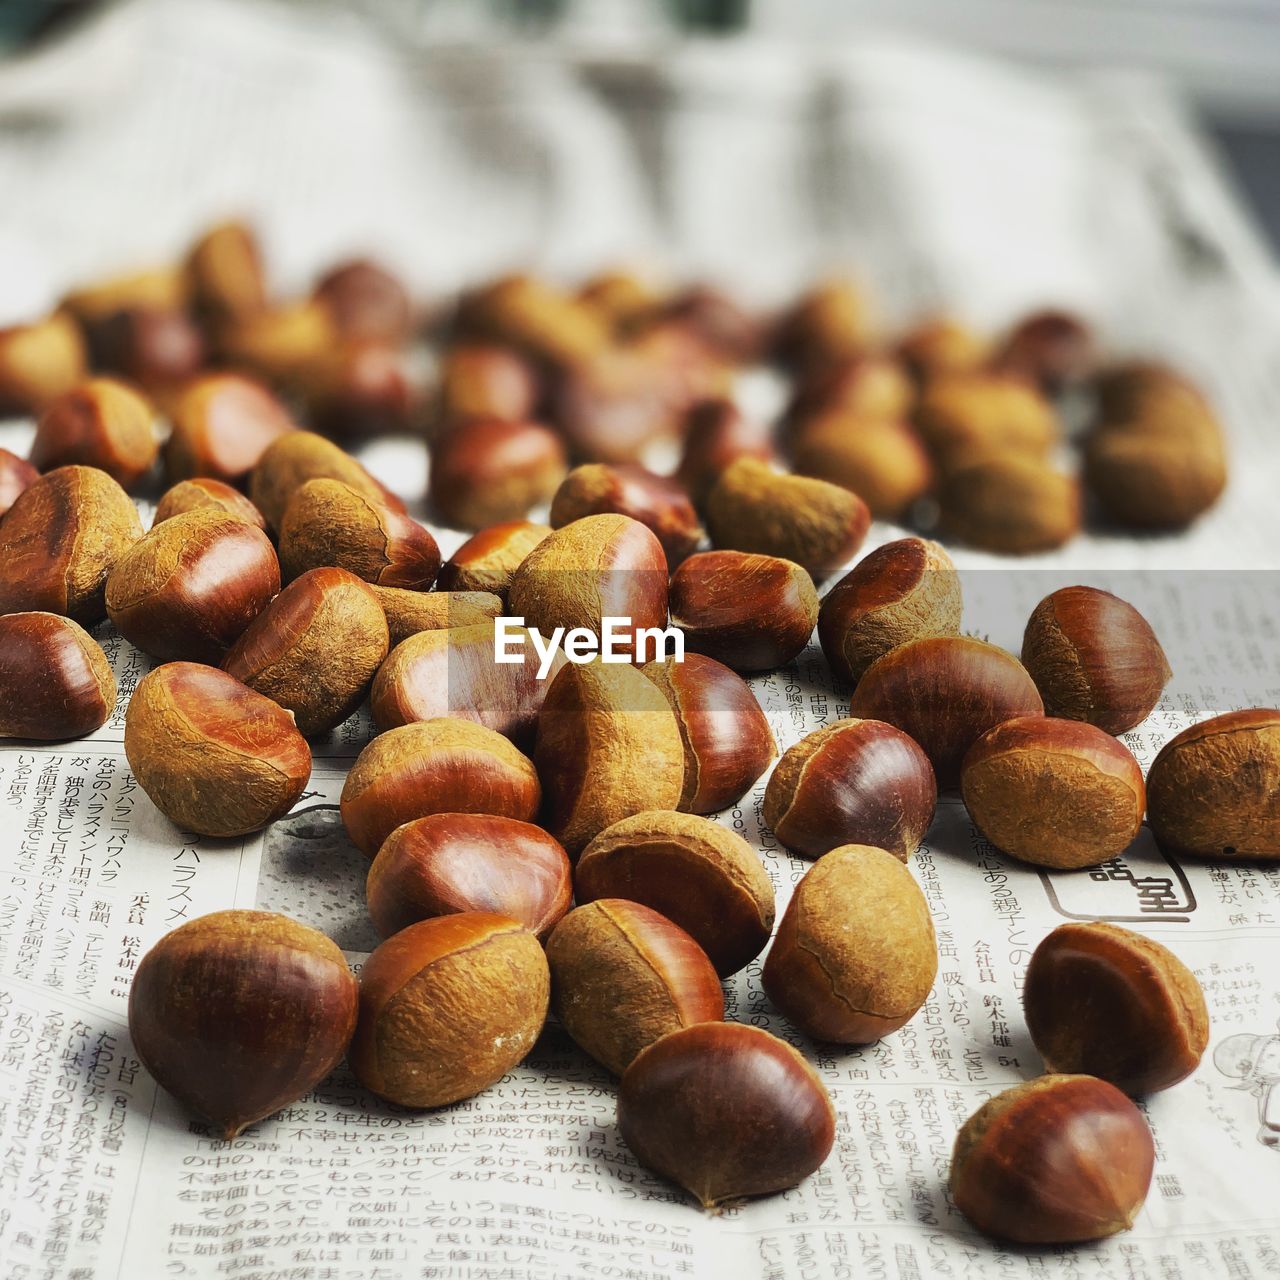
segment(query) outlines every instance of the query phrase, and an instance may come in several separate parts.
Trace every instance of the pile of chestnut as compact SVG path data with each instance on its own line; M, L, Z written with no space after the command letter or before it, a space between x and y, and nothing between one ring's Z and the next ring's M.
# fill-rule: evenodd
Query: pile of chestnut
M939 789L958 789L981 836L1007 855L1050 869L1093 866L1124 851L1146 815L1161 846L1178 855L1242 859L1280 855L1272 780L1280 770L1280 711L1235 711L1178 734L1144 776L1118 735L1151 712L1171 674L1157 637L1132 605L1088 586L1054 591L1028 620L1021 659L962 633L961 580L941 545L909 536L866 555L820 599L815 584L857 554L874 509L845 484L773 468L769 446L720 394L729 370L771 349L801 380L786 430L796 447L842 404L851 429L921 441L929 475L951 457L964 494L999 493L997 525L1019 506L980 477L1042 468L1016 407L1085 376L1087 334L1061 322L1023 325L993 357L954 325L922 330L893 357L869 354L857 295L826 286L769 327L707 289L658 299L620 275L572 295L514 276L461 299L431 403L408 397L432 424L431 498L437 516L477 532L444 564L435 537L331 437L385 429L403 363L414 311L397 282L367 262L335 270L305 303L271 303L252 236L232 224L203 237L180 270L78 292L44 325L0 334L0 391L40 411L30 463L8 460L0 535L0 733L53 740L93 733L113 711L117 689L91 628L105 619L158 664L136 685L125 715L125 754L141 789L178 828L210 837L242 837L290 811L311 776L310 738L331 732L367 700L377 732L345 778L340 817L368 859L367 908L383 940L354 979L336 945L314 930L271 912L220 911L173 930L138 965L128 1013L136 1049L159 1083L230 1138L313 1088L343 1059L375 1095L408 1108L440 1107L485 1090L528 1055L552 1009L568 1036L619 1080L618 1128L638 1159L711 1206L792 1186L823 1163L835 1136L833 1103L804 1057L776 1035L725 1020L721 981L764 956L763 990L797 1033L837 1045L867 1044L902 1027L927 1001L938 967L933 922L907 863L931 827ZM983 1232L1029 1243L1092 1240L1130 1225L1152 1176L1152 1137L1131 1097L1171 1086L1195 1068L1208 1037L1205 1003L1192 974L1160 944L1111 925L1065 925L1041 942L1026 978L1026 1020L1050 1073L996 1097L961 1130L951 1178L955 1203ZM792 662L815 629L835 680L852 689L851 713L785 750L764 790L763 817L785 849L814 862L776 924L773 885L755 848L712 817L740 803L778 754L769 724L745 676ZM688 656L618 664L559 661L552 675L494 661L494 619L501 613L539 630L679 627ZM1107 438L1139 445L1212 421L1199 396L1174 374L1143 366L1103 383ZM685 433L679 472L662 478L624 461L664 430ZM895 388L929 406L916 428L848 406ZM156 462L163 420L166 489L145 534L130 495ZM524 518L549 499L548 525Z

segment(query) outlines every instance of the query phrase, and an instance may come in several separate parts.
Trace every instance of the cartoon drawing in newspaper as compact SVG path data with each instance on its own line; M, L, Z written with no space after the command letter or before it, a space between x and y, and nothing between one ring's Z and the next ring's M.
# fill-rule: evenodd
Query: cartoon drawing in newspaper
M1258 1142L1280 1152L1280 1034L1258 1035L1239 1032L1224 1039L1214 1050L1214 1063L1223 1074L1241 1080L1233 1088L1249 1092L1256 1098L1260 1123Z

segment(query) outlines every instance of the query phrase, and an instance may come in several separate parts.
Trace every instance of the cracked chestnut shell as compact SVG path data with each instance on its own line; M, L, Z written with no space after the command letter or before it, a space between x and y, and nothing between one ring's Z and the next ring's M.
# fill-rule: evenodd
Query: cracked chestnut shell
M437 590L429 592L373 585L371 589L384 611L393 648L410 637L425 631L487 625L492 633L492 620L504 612L503 603L499 597L486 591L453 591Z
M549 526L523 520L495 524L476 533L459 547L442 567L437 583L441 591L488 592L505 599L516 571L530 552L552 532Z
M0 737L62 740L81 737L101 727L115 707L117 691L112 670L100 645L74 620L45 612L23 612L0 616Z
M265 519L252 502L239 491L224 482L208 478L196 478L182 481L168 489L161 497L156 506L152 527L174 516L200 508L213 508L235 516L256 527L265 531L266 527Z

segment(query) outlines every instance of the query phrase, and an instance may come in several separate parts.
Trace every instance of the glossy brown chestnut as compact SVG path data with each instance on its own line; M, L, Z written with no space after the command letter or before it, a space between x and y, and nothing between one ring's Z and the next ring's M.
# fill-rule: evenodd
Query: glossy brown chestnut
M299 730L306 738L328 732L350 716L359 706L389 651L389 634L383 609L371 587L343 569L324 567L306 572L276 595L236 641L222 662L223 670L292 713Z
M83 628L69 618L45 612L22 612L0 616L0 737L62 740L81 737L101 727L115 707L117 691L113 672L100 646Z
M402 824L433 813L491 813L528 822L536 815L541 795L538 777L531 762L501 735L469 720L443 718L405 725L380 734L363 749L346 778L340 802L341 816L351 839L371 860L390 833Z
M314 297L328 308L337 331L344 338L401 344L410 334L414 324L412 303L404 285L386 268L369 259L354 259L336 265L321 277L315 286Z
M363 496L402 508L403 504L396 499L353 457L331 441L313 432L295 430L279 436L262 454L250 477L248 494L271 528L278 530L286 507L296 491L313 478L340 481Z
M158 660L220 663L228 649L267 606L280 587L280 569L270 541L260 529L216 508L200 508L162 522L141 538L114 564L105 586L108 617L127 640Z
M139 682L129 702L125 720L124 746L129 765L140 786L164 815L183 830L215 837L239 836L257 830L289 811L303 792L311 772L311 753L288 712L215 667L176 661L155 668Z
M0 328L0 416L35 414L53 398L72 389L88 376L88 361L83 338L77 324L63 312L26 325Z
M556 926L547 944L547 959L551 970L553 1007L564 1028L582 1049L616 1075L621 1075L639 1052L668 1032L697 1023L723 1019L723 995L715 969L694 939L664 916L636 902L619 899L600 899L574 909Z
M1019 375L1036 384L1047 394L1055 395L1089 377L1093 373L1096 357L1092 331L1080 317L1062 310L1046 309L1028 314L1012 328L993 360L995 367Z
M384 610L393 648L409 637L424 631L482 625L503 613L504 605L499 596L483 591L438 591L426 592L373 585L371 589Z
M706 1021L668 1034L640 1054L624 1074L619 1091L617 1119L620 1133L643 1166L683 1187L706 1208L749 1197L773 1193L797 1184L820 1167L834 1144L836 1117L829 1093L805 1058L791 1046L755 1026Z
M217 330L218 353L233 367L245 369L267 384L282 391L297 392L304 389L313 369L341 341L328 307L312 298L268 306L263 310L220 326Z
M697 401L687 410L683 425L683 450L675 478L686 490L696 505L701 506L722 472L739 457L751 457L767 462L771 460L773 452L768 431L758 420L746 417L730 398L719 397Z
M100 319L86 329L92 363L96 369L115 374L157 396L167 395L184 382L198 374L206 360L206 344L200 331L184 309L173 306L134 306L126 307Z
M283 405L265 387L239 374L217 373L198 378L178 396L172 412L172 432L164 451L166 473L170 484L189 478L206 477L234 483L244 480L272 442L295 427Z
M153 519L153 527L172 517L195 509L212 508L236 517L262 530L266 529L265 518L255 505L238 490L222 481L206 478L197 478L180 482L166 491L158 501Z
M472 418L495 417L513 421L527 420L534 413L539 397L539 381L531 364L514 350L504 346L469 343L452 347L442 358L439 397L439 419L443 426Z
M296 380L310 423L318 431L343 439L361 439L390 434L419 434L426 416L426 395L420 377L415 373L411 356L401 347L384 341L347 339L323 351L300 371Z
M159 453L152 408L144 398L120 382L104 378L92 379L50 402L40 417L31 451L31 461L41 472L73 463L102 469L126 489L131 488L149 472Z
M1078 481L1044 464L1040 459L1014 453L1007 456L977 456L955 464L939 488L940 528L946 537L976 548L1006 554L1028 554L1055 549L1079 533L1081 522L1081 499Z
M28 462L6 449L0 448L0 517L7 513L19 495L39 477L39 471Z
M442 591L488 592L505 599L515 572L526 557L552 531L549 526L522 520L498 523L475 534L460 546L442 567L437 584Z
M1194 1072L1209 1041L1209 1017L1203 992L1194 974L1176 955L1153 939L1109 923L1070 923L1055 928L1035 949L1026 973L1022 999L1028 1028L1048 1072L1088 1074L1107 1081L1133 1097L1170 1088Z
M734 551L715 551L695 554L678 567L670 582L671 621L684 631L688 649L708 655L739 672L768 671L788 663L808 644L818 617L818 598L811 579L800 565L777 557Z
M782 423L784 440L791 442L809 430L812 420L821 415L835 415L858 421L893 421L906 417L911 410L915 396L915 387L900 361L890 354L863 352L813 370L810 375L800 380Z
M885 849L905 863L916 850L932 822L937 795L933 769L921 748L903 732L878 720L838 720L806 736L785 752L770 778L764 797L763 817L783 846L807 858L818 858L837 846L849 844L873 845Z
M766 323L722 288L706 283L695 283L655 306L652 313L658 323L684 326L713 353L732 364L749 364L757 361L763 352L768 334Z
M194 307L204 321L216 325L244 320L266 309L267 295L261 251L253 230L241 221L230 220L213 226L200 237L190 249L186 264L186 277Z
M704 950L721 978L740 971L764 949L773 926L775 911L773 886L757 853L740 835L708 819L667 811L650 811L619 821L598 834L583 851L574 874L575 898L583 904L602 898L619 898L643 904L683 928Z
M1047 1075L1006 1090L983 1105L961 1128L953 1155L950 1188L957 1207L982 1234L1026 1245L1069 1244L1101 1239L1131 1227L1147 1196L1154 1165L1154 1143L1145 1119L1133 1102L1108 1082L1081 1075Z
M1141 723L1152 712L1171 673L1167 659L1149 623L1133 606L1110 593L1083 585L1058 589L1041 601L1030 617L1023 637L1022 661L1040 691L1048 715L1088 722L1117 735Z
M1031 678L1017 660L1000 648L970 637L944 636L913 640L890 651L869 667L852 695L851 712L854 717L884 721L904 731L922 747L933 766L939 790L957 785L964 754L985 731L1007 719L1043 714L1043 704Z
M493 912L519 921L543 942L569 908L572 896L571 866L563 847L550 835L530 823L491 814L438 813L403 824L387 837L370 867L366 887L370 917L384 939L422 919L466 911Z
M134 1048L155 1079L184 1105L213 1123L219 1137L231 1141L247 1127L307 1094L339 1064L357 1026L358 987L339 948L323 934L281 915L262 911L228 910L199 917L166 934L141 960L131 983L128 1018Z

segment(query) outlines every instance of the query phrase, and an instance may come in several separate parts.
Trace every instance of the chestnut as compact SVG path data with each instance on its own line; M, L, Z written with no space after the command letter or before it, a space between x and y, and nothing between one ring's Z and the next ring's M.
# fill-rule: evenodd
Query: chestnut
M452 347L442 356L439 395L439 416L443 426L473 418L494 417L514 421L528 420L539 402L540 389L536 372L528 361L514 350L498 345L467 343Z
M547 943L546 954L552 977L552 1006L566 1031L583 1050L617 1076L622 1074L640 1051L668 1032L699 1022L721 1020L724 1013L723 995L715 969L694 939L667 918L643 905L622 899L600 899L573 909L558 923Z
M932 768L922 749L902 731L880 721L848 719L833 722L805 737L786 751L771 776L764 796L763 817L782 845L806 858L818 858L839 845L858 844L882 847L904 862L916 851L933 819L938 794Z
M1003 721L984 733L968 750L961 771L961 790L969 814L985 838L1002 851L1034 865L1063 870L1095 865L1121 854L1138 835L1145 807L1145 791L1140 765L1125 745L1095 726L1077 721L1035 715Z
M1028 1028L1049 1072L1087 1074L1107 1081L1133 1097L1170 1088L1191 1074L1199 1063L1209 1039L1209 1017L1202 988L1191 970L1167 948L1152 939L1112 924L1070 922L1055 929L1037 946L1026 972L1022 998Z
M173 306L146 306L132 305L99 319L86 331L93 364L97 369L115 374L159 397L168 395L176 388L199 373L207 360L204 337L184 309Z
M383 609L372 589L356 576L336 567L321 567L303 574L273 598L240 636L222 661L223 670L293 713L299 731L306 737L327 733L356 711L389 650L389 634Z
M238 490L222 481L208 478L196 478L179 482L167 490L157 502L152 527L172 517L200 508L211 508L236 517L262 530L266 529L265 518L255 505Z
M385 839L369 869L366 888L370 917L384 939L422 919L459 912L488 911L516 919L543 941L568 910L572 896L571 866L563 848L553 837L530 823L494 814L436 813L402 824Z
M0 616L0 738L26 738L55 741L83 737L101 727L115 708L117 689L112 670L100 645L77 623L68 618L46 612L19 612Z
M1131 1227L1147 1196L1156 1157L1152 1135L1142 1114L1130 1099L1109 1083L1086 1075L1047 1075L1016 1086L990 1099L961 1127L953 1154L950 1184L956 1206L981 1233L1000 1239L1030 1245L1069 1244L1101 1239Z
M684 745L684 780L678 809L697 814L715 813L736 803L767 768L777 752L773 732L753 691L732 669L702 654L688 653L682 662L672 658L650 662L640 669L659 686L675 714Z
M702 530L691 502L677 482L654 474L639 466L590 463L576 467L564 479L552 498L549 521L553 529L558 529L586 516L611 513L626 515L646 525L657 537L662 546L669 567L675 567L695 551L702 537Z
M774 339L775 353L783 363L801 371L821 369L862 351L871 343L872 329L869 303L859 288L850 278L831 277L817 282L804 293L780 321Z
M551 430L534 422L481 418L469 419L452 426L436 439L431 449L429 499L436 512L449 525L476 530L503 521L522 519L531 508L549 501L568 470L564 446Z
M217 663L280 589L280 574L275 552L264 532L239 518L207 506L170 518L143 536L114 564L105 586L108 617L126 639L151 656L166 661L178 659Z
M951 468L939 490L940 528L947 537L976 548L1006 554L1027 554L1051 550L1064 544L1079 532L1081 523L1081 500L1078 482L1034 458L1014 453L1004 456L976 456Z
M1110 522L1124 528L1160 530L1180 529L1190 524L1217 503L1228 481L1225 444L1216 424L1184 435L1176 430L1166 433L1139 428L1106 430L1093 435L1086 443L1084 477L1086 487Z
M546 957L534 934L511 918L487 912L464 912L418 921L383 942L367 959L360 976L359 1019L349 1054L350 1065L360 1083L382 1098L408 1108L440 1107L477 1094L501 1078L529 1053L542 1029L548 1007L549 979Z
M39 471L27 461L6 449L0 448L0 518L5 515L21 493L39 477Z
M1019 377L987 370L935 378L924 386L913 418L918 431L940 467L945 471L953 470L970 458L1014 453L1038 460L1045 459L1059 440L1061 426L1051 405L1035 388Z
M662 285L649 278L642 272L625 267L612 267L597 273L582 283L576 296L599 313L617 330L623 331L631 324L654 312L663 301L666 291Z
M359 754L345 781L340 802L341 818L353 842L372 860L390 832L402 824L433 813L491 813L528 822L537 812L541 794L538 777L531 762L500 734L466 719L441 718L393 728L373 739Z
M1110 365L1099 372L1095 380L1097 403L1096 430L1119 426L1128 429L1143 427L1160 433L1198 431L1213 418L1212 410L1202 390L1182 371L1149 359L1133 359Z
M1117 736L1144 721L1156 705L1171 674L1166 656L1148 621L1130 604L1108 592L1085 586L1072 586L1056 590L1039 603L1027 623L1022 644L1022 661L1041 692L1047 715L1085 721Z
M830 415L861 422L881 422L902 419L910 412L915 398L915 387L899 360L890 354L861 352L816 369L800 379L782 422L783 437L788 443L807 432L816 417Z
M187 283L181 271L165 266L134 271L110 277L75 289L64 296L61 306L62 312L74 318L90 337L99 325L121 311L136 308L182 310L188 299Z
M1036 384L1048 395L1055 395L1086 380L1094 372L1095 352L1092 331L1081 318L1069 312L1053 309L1044 309L1029 314L1014 325L992 360L996 368L1019 375Z
M454 592L488 592L505 599L515 572L526 557L552 531L549 526L522 520L497 523L476 533L460 546L442 567L437 581L440 590Z
M203 320L216 326L246 319L266 309L267 294L261 250L253 230L245 223L230 219L208 229L189 250L185 266L186 279L194 308Z
M912 537L887 543L868 554L841 578L822 601L817 622L819 643L833 671L841 678L856 684L873 661L910 640L958 633L962 614L961 582L950 557L938 543Z
M244 480L273 441L295 427L283 405L261 385L239 374L217 373L199 377L178 396L172 412L172 432L164 451L166 473L171 484L194 477L206 477L236 483Z
M722 472L739 457L752 457L768 463L774 456L768 432L757 420L746 417L732 400L726 397L714 397L697 401L686 411L683 423L683 449L675 478L686 490L696 505L701 506Z
M131 984L127 1019L134 1048L151 1075L183 1104L211 1122L222 1140L233 1140L247 1127L304 1096L327 1076L343 1058L356 1026L359 989L339 948L324 935L285 916L262 911L226 910L193 919L164 936L139 962Z
M1010 718L1043 714L1043 704L1031 678L1014 657L998 647L970 637L940 636L908 641L878 659L864 673L851 698L851 714L856 718L882 720L906 732L919 743L933 766L939 789L952 788L959 782L961 764L968 749L986 730Z
M40 416L31 450L31 461L41 472L72 463L100 468L126 489L132 488L149 472L159 453L152 408L142 396L120 382L98 377L51 401Z
M360 439L390 434L418 434L422 429L426 406L425 392L408 353L398 346L375 340L345 340L319 353L296 375L295 386L305 404L309 421L316 430L336 437Z
M142 789L165 816L184 830L214 837L240 836L255 831L288 812L300 797L311 774L311 752L289 713L217 668L189 662L173 662L156 667L137 684L125 716L124 749L131 769Z
M1162 851L1175 856L1239 860L1280 858L1280 807L1273 779L1280 777L1280 710L1252 709L1225 713L1187 728L1165 744L1150 767L1147 778L1148 814L1151 828Z
M77 465L58 468L34 481L18 496L0 524L0 613L34 610L63 614L88 627L106 615L105 594L108 574L143 533L136 506L116 481L99 469Z
M28 325L0 328L0 416L33 414L57 396L71 390L88 376L88 361L83 338L77 325L66 313L58 313Z
M818 617L818 598L811 579L800 565L776 557L736 551L713 551L693 555L674 572L670 584L671 623L683 629L689 649L710 656L739 672L768 671L786 664L798 655L809 641Z
M723 289L707 283L697 283L658 303L651 311L654 321L663 324L675 324L687 329L715 355L732 364L751 364L758 360L764 350L767 333L765 324Z
M616 822L591 840L581 855L574 874L575 895L581 905L601 898L619 898L645 905L684 929L704 951L722 979L746 967L766 946L775 918L774 889L758 854L742 837L709 819L668 811L650 811Z
M303 389L316 364L323 361L340 341L330 309L315 299L305 299L282 304L274 304L265 309L219 326L216 331L219 353L229 365L243 369L280 391L297 392Z
M669 1033L640 1053L625 1073L619 1089L617 1118L620 1134L643 1166L683 1187L708 1210L726 1202L780 1191L801 1181L821 1166L834 1144L836 1117L829 1093L809 1063L794 1048L759 1028L735 1023L705 1022Z
M292 580L312 568L334 564L375 585L425 590L433 583L441 563L438 545L430 532L397 508L337 480L321 478L308 480L290 499L279 524L280 567L286 580Z
M922 320L906 333L897 344L897 354L917 384L945 375L978 371L990 358L990 343L970 327L953 317L938 315Z
M329 309L336 330L343 338L400 344L410 336L414 325L413 306L405 286L386 268L371 260L358 258L340 263L324 274L316 284L313 297Z
M372 585L371 589L384 611L393 649L409 637L425 631L482 625L504 613L504 604L498 596L484 591L414 591L402 588Z
M934 929L926 897L898 857L878 847L850 844L831 850L813 864L793 893L765 962L762 977L765 992L782 1013L799 1029L815 1039L843 1044L868 1044L903 1027L924 1005L939 967Z

